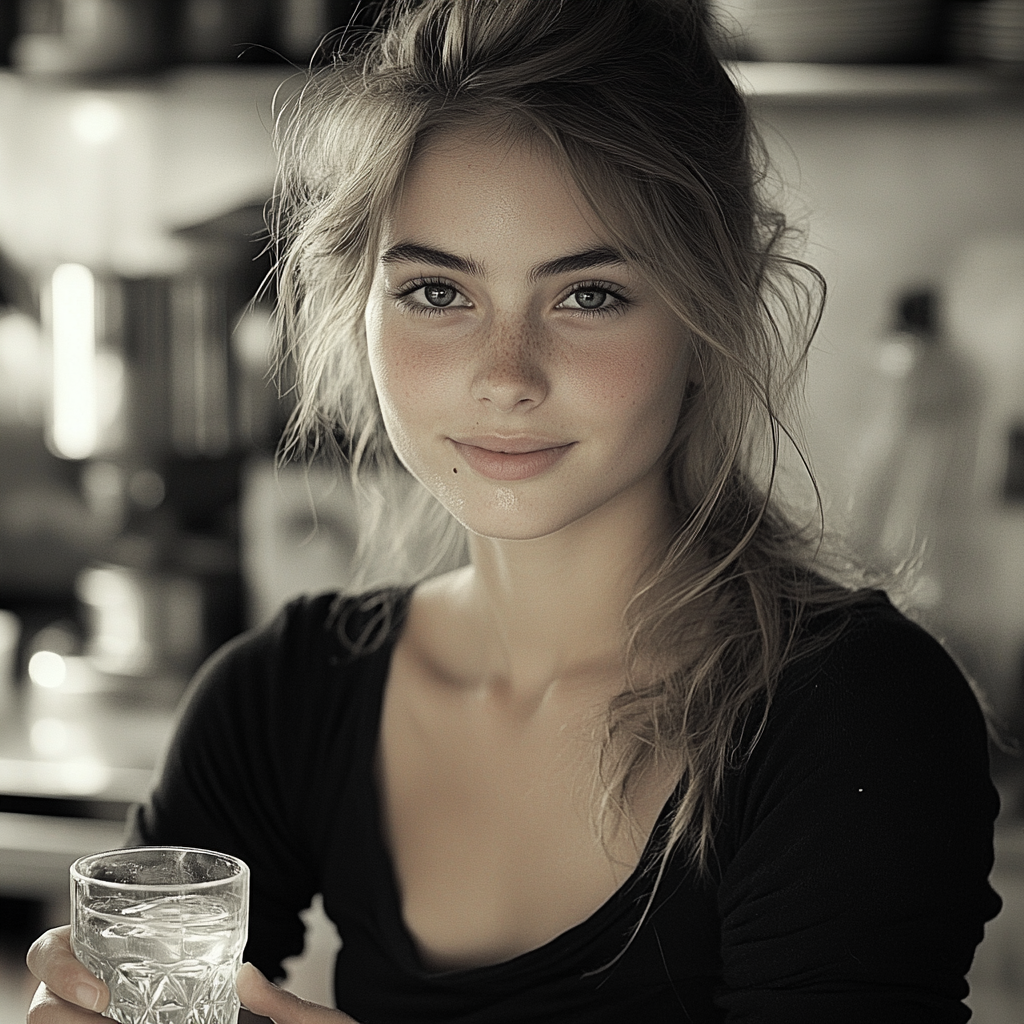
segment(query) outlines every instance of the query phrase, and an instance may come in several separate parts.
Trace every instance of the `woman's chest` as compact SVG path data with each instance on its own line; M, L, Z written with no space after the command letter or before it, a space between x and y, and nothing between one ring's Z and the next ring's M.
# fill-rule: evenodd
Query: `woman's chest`
M402 699L402 686L390 687L383 706L377 768L382 832L391 857L403 920L425 964L443 970L500 962L540 946L590 917L631 875L671 785L638 787L634 829L624 828L601 841L594 824L597 753L590 716L534 716L528 721L498 722L474 708L449 707L446 714L428 715Z

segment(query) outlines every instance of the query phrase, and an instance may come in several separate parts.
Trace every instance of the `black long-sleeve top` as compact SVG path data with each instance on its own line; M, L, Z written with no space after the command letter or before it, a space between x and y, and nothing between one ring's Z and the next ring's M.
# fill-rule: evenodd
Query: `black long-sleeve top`
M840 615L846 626L818 654L792 664L781 677L764 731L747 758L727 775L710 876L701 877L676 855L641 930L627 946L651 884L650 870L676 797L668 802L633 876L591 917L539 948L494 966L443 972L426 969L403 922L398 887L382 831L374 768L383 693L408 594L391 592L379 644L371 654L353 655L341 632L356 636L380 610L381 600L322 596L293 602L270 624L234 640L211 659L194 682L150 802L134 815L133 842L211 847L243 857L252 870L249 958L270 977L280 977L282 960L301 951L304 936L299 914L319 891L343 942L335 968L336 1004L362 1024L660 1024L664 1022L779 1024L941 1024L968 1020L965 977L984 926L999 910L1000 900L988 885L997 797L989 779L985 725L973 692L939 643L877 595L826 619L833 633Z

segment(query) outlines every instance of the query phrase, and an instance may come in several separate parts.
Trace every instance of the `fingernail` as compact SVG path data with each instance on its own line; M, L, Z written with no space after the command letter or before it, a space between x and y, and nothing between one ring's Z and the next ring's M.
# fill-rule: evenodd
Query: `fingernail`
M95 1011L100 1010L103 997L102 991L96 986L86 983L79 984L75 991L76 1002L80 1005L88 1009Z
M268 985L269 983L265 976L250 962L244 962L236 977L236 985L238 980L242 979L244 975L249 975L252 981L258 984L264 985Z

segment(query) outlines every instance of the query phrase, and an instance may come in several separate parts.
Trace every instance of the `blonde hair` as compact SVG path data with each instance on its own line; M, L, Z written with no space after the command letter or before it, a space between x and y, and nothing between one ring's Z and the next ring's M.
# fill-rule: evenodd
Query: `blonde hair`
M805 362L823 298L821 277L786 252L792 232L763 196L766 162L741 97L709 46L702 4L690 0L428 0L393 3L387 23L348 57L314 73L281 124L282 175L275 208L280 322L284 356L294 361L297 403L288 440L289 449L342 447L352 466L392 457L369 372L363 321L382 226L418 148L439 134L466 129L543 140L599 215L614 244L639 267L689 330L700 372L667 455L667 470L678 519L675 537L628 607L627 686L610 705L602 747L597 818L604 836L628 819L631 788L654 764L686 781L659 864L680 845L704 868L712 851L717 803L727 769L743 754L738 741L751 715L763 719L782 667L802 650L799 626L810 606L835 606L851 599L847 589L810 570L823 537L820 525L807 530L782 508L776 478L786 430L781 412Z

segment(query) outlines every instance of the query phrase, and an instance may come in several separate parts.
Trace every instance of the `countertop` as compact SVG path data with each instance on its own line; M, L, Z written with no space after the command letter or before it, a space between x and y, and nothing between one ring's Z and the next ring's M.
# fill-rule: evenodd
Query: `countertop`
M46 899L67 893L67 868L78 856L114 847L122 841L124 814L131 803L144 799L173 725L175 710L185 686L181 680L113 678L96 673L84 659L69 658L66 684L50 690L28 683L6 694L0 713L0 893Z

